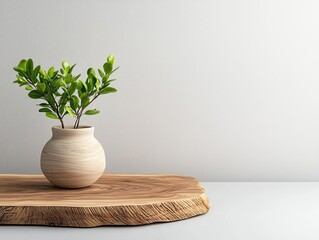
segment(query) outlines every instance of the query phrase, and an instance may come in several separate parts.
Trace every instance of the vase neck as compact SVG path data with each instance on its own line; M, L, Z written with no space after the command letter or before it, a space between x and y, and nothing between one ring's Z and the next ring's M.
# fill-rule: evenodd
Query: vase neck
M52 127L52 138L89 138L94 137L94 127L88 126L82 126L77 129L75 129L71 127L65 127L64 129L59 126L54 126L56 127Z

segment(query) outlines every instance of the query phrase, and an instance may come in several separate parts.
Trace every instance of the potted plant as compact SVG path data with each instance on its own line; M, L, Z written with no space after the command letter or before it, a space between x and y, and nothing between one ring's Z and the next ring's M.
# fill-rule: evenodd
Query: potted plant
M65 188L80 188L90 186L103 174L105 167L105 156L104 151L101 145L94 137L94 128L91 126L81 126L80 122L82 115L94 115L99 113L100 111L96 109L88 109L92 102L102 95L116 92L117 90L109 85L116 79L110 79L110 77L118 68L114 68L114 55L109 55L106 61L101 69L97 69L98 75L92 67L87 70L87 75L85 80L80 79L81 75L73 74L75 64L71 66L65 61L62 62L62 67L57 71L53 66L46 71L39 65L35 67L32 59L23 59L19 62L18 66L13 68L17 73L15 83L25 87L30 98L41 100L39 112L44 113L46 117L59 120L61 125L52 127L52 137L45 145L41 154L41 170L48 180L55 186ZM66 126L63 119L68 115L75 119L73 126Z

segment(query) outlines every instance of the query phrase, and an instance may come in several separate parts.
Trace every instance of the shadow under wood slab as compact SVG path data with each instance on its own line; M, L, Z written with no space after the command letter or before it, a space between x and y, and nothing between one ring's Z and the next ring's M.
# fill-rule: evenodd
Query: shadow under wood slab
M167 222L180 220L206 213L209 209L209 202L203 188L196 179L190 177L171 175L140 175L118 174L104 174L96 183L89 187L80 189L61 189L53 186L41 175L24 175L0 174L0 224L46 225L55 226L84 227L93 227L105 225L139 225L157 222Z

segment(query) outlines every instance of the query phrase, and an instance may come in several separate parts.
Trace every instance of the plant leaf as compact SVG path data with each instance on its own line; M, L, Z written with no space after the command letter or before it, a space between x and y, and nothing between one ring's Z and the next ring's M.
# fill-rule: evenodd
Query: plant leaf
M44 69L40 68L39 73L44 77L46 77L46 73Z
M39 112L53 112L48 108L41 108L40 107Z
M69 87L68 91L71 96L75 91L77 86L77 83L76 82L72 82L70 86Z
M66 84L69 84L72 80L73 79L72 74L68 73L64 78Z
M97 92L99 91L101 84L100 80L98 78L95 84L95 85Z
M92 110L88 110L83 114L88 115L94 115L100 113L100 111L96 109Z
M87 75L93 74L91 75L95 76L95 70L93 68L89 68L87 71Z
M69 73L72 73L73 68L77 65L75 64L71 66L69 70Z
M110 54L107 58L107 62L111 63L113 66L114 62L115 59L113 54Z
M45 98L53 109L56 110L56 108L54 100L51 94L47 94Z
M26 65L26 71L29 77L32 77L33 69L33 60L32 59L28 59Z
M66 86L66 85L65 81L61 78L60 78L56 80L53 85L54 88L58 88L62 86Z
M86 83L85 82L81 82L82 84L82 90L81 88L82 92L87 92L88 91L88 87Z
M80 74L79 74L75 76L74 79L75 80L80 79L78 78L82 75Z
M49 118L56 119L58 119L57 115L52 112L46 112L46 116Z
M36 79L38 75L41 68L41 67L39 64L34 70L32 75L33 76L31 77Z
M70 107L66 106L65 105L65 110L68 112L71 117L76 117L75 113L73 111Z
M74 82L78 83L77 84L77 88L76 86L77 90L81 91L82 89L82 84L83 86L82 81L78 80Z
M114 69L112 71L110 74L110 75L114 73L115 71L119 69L119 66Z
M65 69L68 67L70 67L70 65L65 61L63 61L62 64L62 68Z
M64 105L68 102L68 92L64 92L61 97L59 101L59 104Z
M59 109L59 114L62 115L63 115L65 109L65 105L61 105Z
M105 72L105 74L108 74L112 72L113 66L110 62L106 62L103 66L103 68Z
M102 77L102 81L103 83L107 82L107 81L109 77L109 75L106 75Z
M101 69L98 69L99 75L103 78L105 74L104 73Z
M79 105L79 100L77 96L73 95L70 100L70 106L75 112L78 107Z
M48 74L49 78L52 78L54 74L54 67L53 66L48 70Z
M83 93L79 96L82 101L86 96L87 98L87 93Z
M28 95L30 98L37 99L42 97L43 96L41 92L40 94L40 92L36 90L31 90L33 91L30 91Z
M28 85L28 86L25 87L25 90L29 90L27 91L33 90L33 87Z
M46 88L46 85L43 83L39 82L37 85L37 87L40 91L44 92Z
M105 88L104 88L100 90L100 94L106 94L110 93L117 92L117 89L111 87L107 87Z
M47 103L41 103L36 105L38 105L39 106L44 107L48 107L51 106Z
M83 109L89 105L90 101L89 97L86 97L82 99L81 104L81 105Z
M26 59L22 59L19 63L18 66L20 69L25 70L26 70L26 66L27 60Z

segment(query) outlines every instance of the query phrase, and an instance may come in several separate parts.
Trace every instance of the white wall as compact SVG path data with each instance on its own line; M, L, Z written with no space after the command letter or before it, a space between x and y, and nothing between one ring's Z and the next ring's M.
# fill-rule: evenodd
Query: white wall
M46 68L53 64L59 66L62 59L79 65L77 70L84 73L89 66L97 67L101 65L109 52L114 54L120 67L115 85L120 92L99 99L95 106L103 111L99 116L83 118L83 123L95 126L96 136L106 149L108 170L114 172L145 173L173 173L193 176L203 181L319 181L319 173L319 6L319 1L283 0L260 1L252 0L225 0L221 1L171 0L152 1L148 0L67 0L63 1L45 0L0 0L0 134L0 173L40 173L39 158L42 147L51 135L50 126L59 124L37 112L36 101L28 98L26 92L11 83L16 78L12 68L22 58L31 58Z

